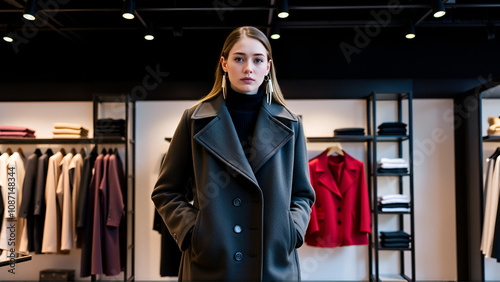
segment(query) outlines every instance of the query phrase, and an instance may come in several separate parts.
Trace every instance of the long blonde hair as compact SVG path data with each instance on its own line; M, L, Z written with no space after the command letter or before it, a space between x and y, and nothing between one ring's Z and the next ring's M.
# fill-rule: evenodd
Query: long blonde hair
M236 42L244 36L255 39L262 43L267 52L268 60L272 60L272 51L270 43L266 36L257 28L250 26L245 26L234 29L227 37L223 46L219 60L222 56L227 60L230 51ZM218 95L222 95L222 81L224 72L220 62L219 62L216 69L214 85L208 95L202 98L198 103L214 98ZM269 77L269 81L271 81L273 86L273 100L281 105L286 106L285 101L277 80L274 65L274 61L272 61L270 66ZM268 83L265 80L264 83Z

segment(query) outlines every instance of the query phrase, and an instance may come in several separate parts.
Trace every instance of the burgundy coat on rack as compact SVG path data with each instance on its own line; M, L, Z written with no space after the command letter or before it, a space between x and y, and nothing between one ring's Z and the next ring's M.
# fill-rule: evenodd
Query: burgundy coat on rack
M120 273L122 268L120 256L120 239L119 228L124 209L121 184L123 182L121 178L122 174L120 171L122 168L120 161L115 154L110 154L105 157L104 162L105 171L104 176L101 182L100 191L104 197L103 199L107 198L107 206L104 206L102 211L104 220L103 224L104 246L103 256L104 268L104 273L107 275L116 275ZM106 163L106 157L110 157Z
M80 277L86 277L92 275L90 274L102 273L102 260L100 256L93 257L93 249L101 249L100 240L100 230L94 230L94 220L95 200L98 195L98 188L101 178L102 180L103 162L104 154L99 154L96 159L94 165L94 173L89 187L88 206L83 239L81 269ZM100 221L100 217L96 218ZM97 237L99 240L96 241Z

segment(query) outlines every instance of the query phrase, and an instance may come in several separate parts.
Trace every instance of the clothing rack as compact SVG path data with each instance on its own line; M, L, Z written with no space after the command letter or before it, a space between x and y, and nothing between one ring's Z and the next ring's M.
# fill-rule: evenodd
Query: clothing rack
M125 107L125 123L127 126L125 130L125 137L104 137L100 136L95 138L0 138L0 145L93 145L97 148L105 144L111 144L122 145L125 147L124 170L126 176L125 185L126 192L124 196L125 211L126 221L125 219L126 241L126 258L125 267L123 271L124 277L124 281L135 281L135 275L134 267L135 263L135 236L134 232L135 228L135 169L134 165L135 161L134 155L135 149L135 102L128 94L93 94L93 109L94 131L97 123L99 106L102 103L124 103ZM16 258L15 262L18 263L32 260L32 255ZM0 266L10 265L10 262L0 262ZM91 281L97 280L96 275L91 275ZM131 224L131 226L126 225Z

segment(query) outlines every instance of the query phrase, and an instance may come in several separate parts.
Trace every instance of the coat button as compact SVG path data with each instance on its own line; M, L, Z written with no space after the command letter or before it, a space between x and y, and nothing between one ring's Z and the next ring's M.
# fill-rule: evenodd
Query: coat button
M240 252L236 252L234 255L234 259L237 261L241 261L243 257L243 254Z
M341 208L340 207L336 209L338 210L336 211L341 212Z
M236 208L237 207L241 206L241 200L240 198L237 198L233 199L233 204Z
M235 225L233 229L235 233L239 234L240 232L241 234L242 229L240 225Z
M338 225L341 225L341 221L339 220L337 221Z

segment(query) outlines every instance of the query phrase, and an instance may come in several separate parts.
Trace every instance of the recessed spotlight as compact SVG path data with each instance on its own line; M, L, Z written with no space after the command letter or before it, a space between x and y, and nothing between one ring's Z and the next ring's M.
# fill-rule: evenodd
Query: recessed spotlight
M279 0L278 5L278 17L281 18L287 18L289 15L288 5L287 0Z
M28 0L26 3L25 9L23 15L24 18L28 20L33 21L37 18L35 16L36 14L37 9L36 6L36 1L34 0Z
M134 16L135 10L135 2L132 0L125 0L123 7L123 10L122 17L129 20L134 19L135 15Z

